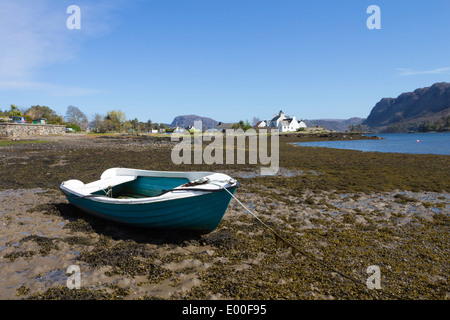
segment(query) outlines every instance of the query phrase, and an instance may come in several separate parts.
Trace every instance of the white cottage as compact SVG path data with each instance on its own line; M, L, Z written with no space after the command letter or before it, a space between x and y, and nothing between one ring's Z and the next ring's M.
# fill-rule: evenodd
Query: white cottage
M269 125L267 125L268 121L262 120L263 121L258 121L255 125L254 127L257 128L265 128Z
M291 132L296 131L300 128L305 128L307 127L303 120L297 121L297 120L294 115L291 119L290 117L285 115L283 111L280 110L279 114L274 116L270 122L270 127L274 127L278 129L279 132Z
M280 132L287 132L296 131L299 127L299 123L295 118L295 116L291 117L293 118L287 118L281 121L279 121L278 126L279 133Z

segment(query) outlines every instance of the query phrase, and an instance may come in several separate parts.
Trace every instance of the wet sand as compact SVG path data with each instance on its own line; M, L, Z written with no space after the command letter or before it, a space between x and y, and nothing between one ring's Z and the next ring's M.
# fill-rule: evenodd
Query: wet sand
M178 170L165 161L172 146L169 140L130 136L68 136L41 138L47 142L0 147L0 168L3 179L0 188L0 299L285 299L292 300L315 299L450 299L450 290L448 280L449 261L450 195L447 189L437 191L423 183L421 191L410 188L391 188L387 185L379 190L371 190L371 185L344 186L340 189L314 187L310 184L320 178L335 183L323 168L283 161L279 173L270 179L259 178L257 166L218 166L217 170L229 174L241 183L236 195L249 209L293 246L281 241L236 202L232 200L222 222L216 230L206 235L183 234L127 227L90 216L71 206L57 188L60 182L73 178L86 182L97 180L103 170L118 165L158 170ZM373 265L379 266L381 273L381 289L368 289L366 283L369 276L367 268ZM72 265L80 266L81 289L69 290L67 268ZM436 170L442 169L450 161L445 157L436 157ZM286 144L281 150L280 158L296 150ZM300 190L291 180L305 179ZM349 159L357 153L341 151L341 155L349 154ZM309 150L311 156L325 151ZM409 157L410 164L421 157ZM124 159L133 151L133 160ZM440 177L447 179L445 171ZM283 148L291 148L284 154ZM371 158L370 154L360 156ZM409 177L404 173L403 180Z

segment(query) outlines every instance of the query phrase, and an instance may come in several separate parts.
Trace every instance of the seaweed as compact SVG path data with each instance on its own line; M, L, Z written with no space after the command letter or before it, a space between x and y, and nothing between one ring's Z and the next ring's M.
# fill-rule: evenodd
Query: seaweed
M60 286L58 287L50 288L43 292L33 294L25 299L30 300L123 300L128 296L129 292L127 289L119 288L118 286L112 287L113 291L109 293L107 289L95 289L83 288L72 290L64 286Z
M139 244L130 240L126 240L109 247L102 246L98 246L94 249L90 251L82 251L77 259L89 263L92 267L96 268L104 266L108 266L112 267L111 270L106 271L106 275L111 276L116 274L125 275L133 277L140 275L146 276L150 281L157 280L159 281L172 275L170 271L159 266L151 262L157 257L145 244Z
M15 155L29 156L26 165L0 160L0 173L14 172L11 178L0 181L0 189L34 188L38 186L55 190L62 181L75 178L85 182L96 181L103 170L119 166L154 170L223 171L252 173L238 179L241 185L235 195L241 199L247 194L258 197L266 206L261 210L268 225L306 254L284 247L271 232L265 229L252 217L244 214L231 203L229 212L216 230L209 234L193 238L174 237L164 233L149 233L89 218L67 203L50 203L29 209L69 219L64 230L69 234L59 240L72 245L80 245L81 251L77 258L95 268L106 267L106 276L146 277L148 281L140 285L154 284L169 279L176 288L182 273L196 272L200 283L187 291L179 290L171 299L208 299L212 296L228 299L389 299L397 298L416 299L448 299L448 239L450 223L445 195L436 198L442 202L423 201L410 196L407 191L448 192L450 185L450 156L369 153L356 151L295 146L291 143L328 137L280 136L280 167L292 173L288 175L259 176L259 164L176 165L169 161L172 145L164 140L117 138L90 138L92 145L55 143L15 146ZM426 209L433 208L442 209L427 218L413 212L408 215L392 212L386 220L388 207L365 212L359 208L337 215L335 219L326 219L327 215L336 214L335 200L348 195L348 201L357 201L361 194L392 192L396 204L406 207L412 204ZM29 299L130 299L130 289L111 286L108 290L87 288L72 290L63 287L51 288L41 293L32 294ZM197 271L187 268L181 271L174 271L164 268L164 264L184 259L197 259L207 264L208 268ZM369 265L380 265L382 277L382 290L374 293L364 285L368 275L366 270ZM57 248L54 239L31 236L22 241L35 241L40 247L39 252L44 255ZM282 205L292 209L307 207L311 210L307 217L292 212L279 217L276 210ZM13 261L19 257L32 258L38 251L16 251L3 256ZM188 246L206 246L213 254L203 254L186 250L170 251ZM25 297L29 292L25 286L18 289L18 294ZM51 166L61 161L61 155L65 156L66 166ZM333 271L338 270L356 280L352 281ZM317 199L314 195L328 194L328 198ZM159 297L144 295L141 299L159 299Z
M21 242L33 241L37 243L40 247L39 252L40 254L45 256L46 255L52 250L58 250L58 246L57 245L53 243L53 240L47 237L40 236L36 235L31 235L22 239Z

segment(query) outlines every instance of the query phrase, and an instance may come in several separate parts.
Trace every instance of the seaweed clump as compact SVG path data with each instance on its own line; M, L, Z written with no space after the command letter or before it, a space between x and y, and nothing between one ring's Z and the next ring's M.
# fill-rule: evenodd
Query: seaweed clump
M54 244L52 239L36 235L30 235L20 240L20 242L25 242L32 241L36 242L39 246L39 251L33 250L15 251L4 255L4 258L8 258L11 262L16 260L17 258L22 257L28 259L32 257L38 253L45 256L52 250L58 250L58 245Z
M40 246L39 253L43 255L47 255L52 249L58 250L58 246L57 245L53 243L53 240L49 238L36 235L33 235L25 237L20 242L33 241L35 242Z
M420 201L414 198L409 197L403 194L399 194L401 193L394 195L395 200L396 198L395 202L401 204L405 204L411 202L418 202Z
M171 276L172 272L152 262L158 257L152 252L150 252L148 247L144 244L139 244L131 240L127 240L118 243L111 247L105 246L97 247L91 251L84 251L80 253L78 259L86 262L95 267L112 266L111 270L105 272L105 275L109 276L118 275L124 275L133 277L138 276L146 276L151 281L162 280Z
M20 257L24 257L25 259L30 258L36 254L36 251L30 250L26 250L28 251L15 251L4 255L3 257L8 259L12 262L16 260L16 259Z
M50 288L44 292L40 293L36 293L27 298L27 300L122 300L126 298L129 294L129 290L121 288L117 286L111 286L112 292L110 292L106 289L100 289L94 290L86 288L82 288L74 290L69 289L65 286L58 286L60 287Z

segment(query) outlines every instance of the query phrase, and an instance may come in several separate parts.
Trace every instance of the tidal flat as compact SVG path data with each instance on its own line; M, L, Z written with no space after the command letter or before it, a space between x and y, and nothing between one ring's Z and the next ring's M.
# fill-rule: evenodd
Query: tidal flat
M3 143L0 149L0 299L78 299L82 300L187 299L216 299L337 300L450 299L450 289L448 277L450 248L450 156L395 154L294 146L292 142L331 138L294 135L279 136L280 171L274 176L260 176L260 164L236 164L172 164L171 153L174 144L169 138L140 135L67 135L28 138L22 143ZM218 228L207 235L148 230L120 225L91 216L70 205L57 188L63 180L77 179L87 183L98 179L104 170L118 166L151 170L198 171L224 172L237 179L241 186L234 195L271 229L266 228L233 199ZM81 274L81 288L73 291L67 287L67 268L71 265L79 266ZM367 282L371 275L367 270L369 266L379 266L381 280L379 289L368 289Z

